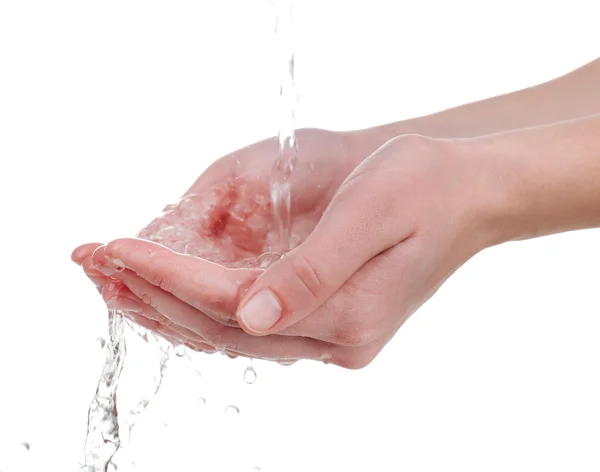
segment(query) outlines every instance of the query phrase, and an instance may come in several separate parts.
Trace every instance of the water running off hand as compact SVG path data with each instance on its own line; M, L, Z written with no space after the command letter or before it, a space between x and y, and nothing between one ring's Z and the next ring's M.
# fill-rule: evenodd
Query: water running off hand
M280 77L279 100L279 114L280 126L278 132L279 150L273 163L270 185L270 195L277 236L271 250L252 260L222 260L208 247L198 242L197 224L205 217L195 209L193 199L183 200L178 205L171 205L166 208L163 217L156 220L138 234L139 237L157 242L180 252L205 258L236 267L248 266L266 268L291 249L291 185L290 178L297 161L298 148L295 133L295 107L298 99L294 79L294 61L292 27L292 0L275 0L276 14L275 41ZM125 321L120 310L110 310L108 318L109 324L109 341L100 344L106 351L106 359L88 415L88 428L84 451L84 460L79 472L116 472L118 452L130 438L132 428L161 386L168 360L175 348L159 335L148 331L128 321L127 326L162 353L153 390L146 398L141 398L123 421L125 435L120 434L117 400L118 384L126 356L125 333ZM256 382L256 374L251 363L244 373L244 380L250 384ZM238 413L237 407L231 405L226 411ZM178 224L174 225L170 219L173 215Z

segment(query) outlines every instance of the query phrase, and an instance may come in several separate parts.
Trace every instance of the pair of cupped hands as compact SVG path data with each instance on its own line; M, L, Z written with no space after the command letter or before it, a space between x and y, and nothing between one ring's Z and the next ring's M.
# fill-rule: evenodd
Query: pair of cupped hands
M343 133L312 129L298 131L299 156L297 166L291 176L293 249L268 268L235 268L226 262L256 258L270 250L275 229L269 198L271 169L279 146L276 139L265 140L221 158L208 168L184 195L183 200L203 214L195 233L210 250L207 258L183 253L141 238L118 239L107 244L89 243L76 248L71 257L98 288L108 306L121 309L129 318L175 342L200 351L273 360L286 364L301 359L319 360L354 369L364 367L372 361L412 313L418 309L460 265L486 246L485 226L477 205L487 185L460 142L439 140L408 134L383 143L363 132ZM177 224L178 211L172 211L169 224Z

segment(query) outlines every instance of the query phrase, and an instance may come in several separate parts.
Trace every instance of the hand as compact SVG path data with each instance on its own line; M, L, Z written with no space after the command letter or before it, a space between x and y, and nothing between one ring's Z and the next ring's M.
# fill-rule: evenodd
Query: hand
M189 189L178 204L168 206L163 216L155 220L139 233L139 237L161 243L177 252L199 257L186 257L186 262L198 263L206 276L201 284L195 286L195 297L202 297L203 302L194 306L199 309L194 329L202 321L204 330L211 330L210 345L202 337L174 322L172 316L159 312L166 309L155 301L167 294L157 295L145 280L129 270L119 273L104 268L101 272L93 266L92 254L96 263L104 262L105 247L98 243L86 244L76 249L72 257L97 286L110 306L120 307L139 323L172 339L184 342L193 348L214 351L214 344L225 349L215 338L222 328L211 321L236 327L235 312L240 292L260 274L261 270L233 270L234 267L246 267L253 264L259 256L271 250L275 242L269 196L269 181L273 159L278 151L276 139L269 139L233 153L217 161ZM311 232L338 186L359 162L376 146L376 142L363 136L357 141L355 133L338 133L319 130L300 130L298 134L299 148L299 162L292 176L292 245L297 245ZM128 242L138 247L146 245L159 256L165 248L137 240ZM262 350L247 353L255 357L263 357L268 353ZM149 280L157 282L153 275L142 271ZM156 284L174 290L166 281ZM237 335L248 336L238 329ZM269 262L269 257L263 257L263 262ZM286 360L294 353L290 349ZM207 260L219 263L210 264Z
M317 226L304 242L268 269L248 290L240 302L237 318L243 330L256 335L289 334L323 340L333 345L351 346L354 354L344 359L333 359L334 363L355 369L367 365L393 336L410 315L429 299L449 276L477 252L494 243L493 220L501 198L496 191L494 168L491 161L473 151L473 144L467 142L434 140L418 136L407 135L393 139L360 164L339 188Z

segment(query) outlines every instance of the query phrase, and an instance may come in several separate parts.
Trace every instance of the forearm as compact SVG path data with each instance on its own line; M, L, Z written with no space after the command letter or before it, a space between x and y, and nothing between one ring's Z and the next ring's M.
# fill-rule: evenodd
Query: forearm
M473 159L473 165L481 167L488 181L486 195L483 199L489 203L487 215L491 238L488 243L492 244L573 230L600 227L600 114L586 118L542 127L504 133L465 141L465 145Z
M540 85L515 92L468 104L431 115L381 126L365 130L370 137L380 145L392 138L401 134L419 134L435 138L466 138L524 128L539 126L600 113L600 58L568 74Z

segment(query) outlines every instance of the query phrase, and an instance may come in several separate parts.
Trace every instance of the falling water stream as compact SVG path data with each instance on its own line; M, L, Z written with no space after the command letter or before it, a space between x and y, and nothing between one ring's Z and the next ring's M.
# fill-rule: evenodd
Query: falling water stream
M295 134L295 110L298 97L295 84L294 63L294 51L292 21L292 0L280 0L276 2L277 14L275 33L275 45L277 49L280 80L279 119L280 127L278 133L279 151L274 161L271 177L271 200L279 237L276 251L282 254L290 250L291 240L291 185L290 178L298 158L298 147Z
M175 347L160 336L128 321L118 309L111 309L108 314L108 340L98 340L107 355L94 397L89 407L87 434L80 472L112 472L118 469L119 450L125 447L130 438L134 425L161 387L165 371L172 356L190 356L184 346ZM290 178L297 161L297 144L295 134L295 109L297 94L294 82L294 63L292 25L292 0L277 0L275 4L276 12L275 43L280 74L279 107L278 153L274 158L270 186L270 197L277 236L269 252L252 261L250 266L266 268L291 248L291 185ZM148 394L136 402L134 408L124 416L118 410L118 387L127 352L125 330L125 324L161 354L159 363L156 367L154 386ZM194 232L189 229L204 217L183 199L179 204L166 206L159 224L152 224L138 234L140 238L152 240L179 252L209 258L194 240ZM245 383L252 384L258 379L251 360L243 375ZM239 407L230 404L225 410L225 415L239 415ZM185 224L173 226L169 224L171 215L175 215Z

